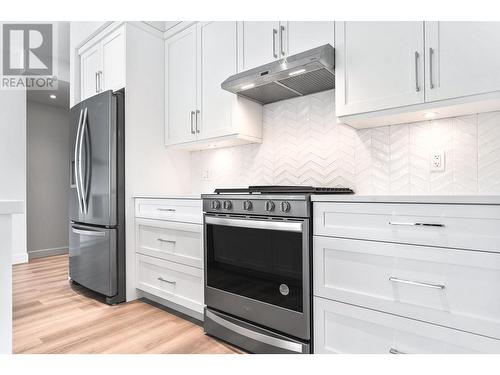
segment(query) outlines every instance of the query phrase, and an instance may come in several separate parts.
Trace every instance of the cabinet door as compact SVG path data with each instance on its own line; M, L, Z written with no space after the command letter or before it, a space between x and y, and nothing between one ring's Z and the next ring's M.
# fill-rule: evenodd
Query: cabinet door
M196 58L196 33L197 27L194 25L165 41L165 59L166 69L165 73L166 85L166 112L165 116L166 124L166 129L165 138L166 144L182 143L195 140L196 134L194 126L196 106L197 79Z
M279 57L279 29L280 25L279 22L269 21L256 21L246 22L243 22L243 46L244 50L243 55L243 60L242 69L247 70L271 62Z
M334 45L334 22L304 21L290 21L282 24L286 29L286 38L288 55L293 55L322 45L329 44Z
M84 52L80 55L80 66L81 88L81 100L86 99L94 95L98 92L98 80L97 75L101 68L101 51L99 43Z
M224 22L203 22L198 24L198 42L199 70L198 107L200 111L197 126L198 138L203 139L226 135L231 131L232 123L231 119L232 105L236 98L234 94L221 89L221 83L228 77L237 73L237 22Z
M342 116L409 105L423 103L424 99L423 61L424 43L424 22L335 22L335 33L336 61L336 112L338 116Z
M491 92L500 90L500 75L498 70L500 65L500 22L426 22L425 42L426 46L426 90L425 95L426 101L432 101Z
M124 87L125 85L125 63L126 59L125 52L125 29L122 27L103 39L102 43L102 55L103 67L101 89L102 91L111 89L115 91Z

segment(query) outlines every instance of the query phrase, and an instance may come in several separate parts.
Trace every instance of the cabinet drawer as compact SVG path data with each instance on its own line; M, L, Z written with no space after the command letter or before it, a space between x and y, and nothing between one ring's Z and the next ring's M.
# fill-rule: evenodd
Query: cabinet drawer
M366 203L323 203L319 202L314 204L314 234L318 235L373 240L424 245L500 252L500 207L493 205L472 205L426 204Z
M314 295L323 297L405 316L500 339L500 300L497 295L500 288L500 254L474 251L439 248L314 236Z
M203 313L203 271L197 268L163 260L140 254L137 254L137 277L136 288L147 292L175 303L200 313Z
M346 304L314 297L314 327L315 353L386 354L414 354L493 353L500 353L500 340L493 339L435 325Z
M178 222L142 219L136 219L136 239L137 243L136 252L195 267L203 268L202 225Z
M136 199L135 206L135 216L139 218L154 219L174 221L202 224L203 220L202 207L202 201L195 199Z

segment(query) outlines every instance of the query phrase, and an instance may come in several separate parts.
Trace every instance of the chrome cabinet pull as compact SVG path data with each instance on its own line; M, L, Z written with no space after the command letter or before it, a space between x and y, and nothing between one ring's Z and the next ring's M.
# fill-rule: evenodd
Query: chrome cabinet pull
M165 243L170 243L174 244L177 242L174 240L169 240L161 238L157 238L157 241Z
M389 353L392 354L406 354L408 353L404 352L398 350L394 348L390 348Z
M398 226L418 226L437 227L445 227L445 224L435 223L431 223L411 222L403 222L389 221L390 226L391 225Z
M441 290L445 289L445 285L440 284L436 284L421 282L403 279L398 278L394 277L389 277L389 281L397 283L400 283L413 285L431 288L436 289L441 289Z
M99 74L98 70L96 73L95 71L95 92L98 93L99 93L98 78Z
M176 284L176 281L169 280L162 277L160 277L156 278L160 281L165 282L171 284Z
M157 208L157 211L168 212L175 212L176 210L177 209L169 208Z
M285 29L285 27L281 25L280 28L280 49L282 56L285 56L286 53L284 49L283 36Z
M418 92L420 91L419 82L418 65L419 55L418 51L415 51L415 88L416 92Z
M273 29L273 33L272 37L273 39L273 43L272 47L273 49L272 54L273 52L273 57L276 58L278 57L278 55L276 51L276 39L278 31L274 28Z
M429 48L429 73L430 89L434 89L433 76L433 58L434 50L433 48Z
M195 134L194 125L194 121L195 111L192 111L190 112L191 116L191 134Z
M200 133L199 124L199 120L200 110L196 110L195 121L196 119L196 133Z
M102 71L98 71L99 85L98 84L99 90L98 92L102 92L103 91L102 88L102 77L103 73Z

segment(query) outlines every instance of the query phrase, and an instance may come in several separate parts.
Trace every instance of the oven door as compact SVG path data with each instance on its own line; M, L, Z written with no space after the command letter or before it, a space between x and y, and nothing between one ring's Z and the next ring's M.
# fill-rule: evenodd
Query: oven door
M215 309L263 326L306 340L310 339L310 262L309 219L290 219L286 220L266 219L251 219L244 217L229 217L213 216L206 214L205 220L205 302L208 308Z

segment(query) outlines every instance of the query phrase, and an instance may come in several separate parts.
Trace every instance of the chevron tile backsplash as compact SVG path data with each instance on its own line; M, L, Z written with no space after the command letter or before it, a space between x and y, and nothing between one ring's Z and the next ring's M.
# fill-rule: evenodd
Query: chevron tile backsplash
M264 184L334 186L339 185L352 187L359 194L482 194L500 193L500 112L495 112L408 124L358 130L336 122L334 107L334 90L271 104L264 107L263 143L219 149L191 152L193 193L210 192L216 187L237 187ZM430 153L445 150L445 172L430 172ZM208 179L204 178L208 170Z

